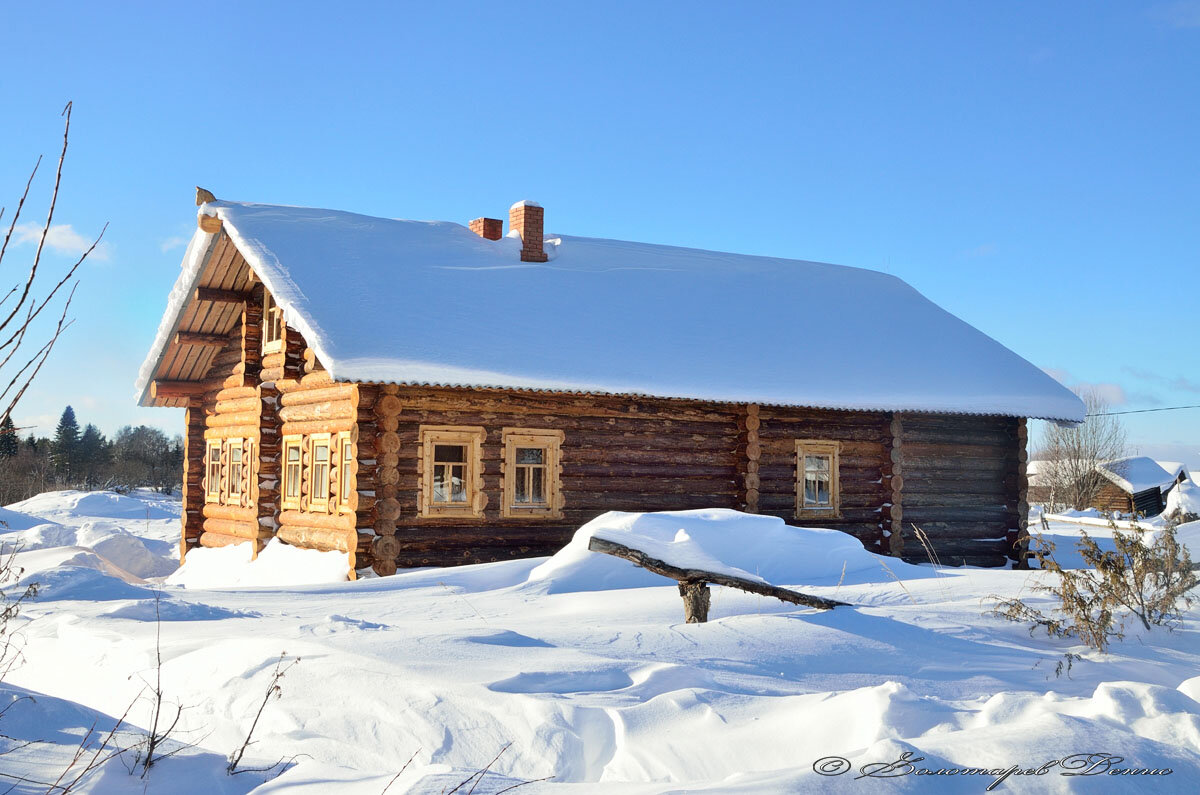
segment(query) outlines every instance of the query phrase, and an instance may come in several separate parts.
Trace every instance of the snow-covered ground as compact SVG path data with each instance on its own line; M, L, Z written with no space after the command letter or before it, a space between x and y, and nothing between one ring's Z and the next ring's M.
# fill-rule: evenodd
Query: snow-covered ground
M54 782L91 726L94 746L128 708L132 728L148 725L147 702L134 702L154 667L156 635L161 632L163 685L169 701L185 707L175 739L192 744L142 778L128 773L126 757L111 760L79 792L444 793L499 756L473 792L493 794L520 781L553 777L521 788L520 793L804 792L911 791L981 792L1000 775L896 776L901 768L867 767L874 780L856 779L864 766L907 759L918 768L1020 768L993 791L1193 792L1200 774L1200 638L1195 608L1178 631L1131 632L1104 656L987 615L990 596L1031 595L1040 572L918 567L829 544L822 565L797 566L793 582L777 559L752 572L750 547L706 544L720 521L740 531L760 519L727 515L654 517L640 527L662 544L686 540L694 555L742 555L732 566L775 583L854 604L823 613L728 589L714 588L709 623L686 625L676 585L574 544L554 558L408 572L389 578L290 586L242 587L215 584L203 562L166 582L177 556L178 502L146 492L125 496L60 491L7 507L0 540L23 544L17 560L43 589L16 622L23 658L0 687L0 760L0 789L44 793L48 787L14 779ZM267 705L245 760L251 767L292 759L283 775L224 773L225 757L244 740L278 657L301 658L282 681L282 695ZM1120 756L1110 767L1172 769L1155 777L1070 776L1046 762ZM236 582L251 582L256 567L279 573L280 559L235 563ZM323 562L308 557L285 562L308 577L329 578ZM1081 526L1053 521L1052 536L1066 549ZM1083 657L1056 676L1068 652ZM131 727L117 737L126 744L137 735ZM25 739L43 742L3 753Z

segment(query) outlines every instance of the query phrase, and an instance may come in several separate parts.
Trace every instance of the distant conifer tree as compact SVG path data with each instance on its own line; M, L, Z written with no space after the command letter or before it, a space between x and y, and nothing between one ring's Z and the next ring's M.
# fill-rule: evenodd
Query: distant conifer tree
M61 416L52 445L52 459L56 475L66 484L70 484L73 476L73 469L77 459L80 437L80 430L73 408L68 405Z
M19 453L19 441L16 429L9 414L5 414L2 420L0 420L0 458L13 458Z

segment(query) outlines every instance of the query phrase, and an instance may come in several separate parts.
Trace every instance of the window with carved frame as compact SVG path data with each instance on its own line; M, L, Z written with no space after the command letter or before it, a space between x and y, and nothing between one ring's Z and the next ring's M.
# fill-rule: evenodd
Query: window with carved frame
M283 348L283 321L282 310L275 302L270 293L264 292L263 312L262 319L263 326L262 333L262 353L280 352Z
M839 471L840 443L826 440L796 440L796 495L795 516L800 517L836 517L840 515L840 494Z
M204 488L205 502L215 503L220 501L221 491L221 485L222 463L221 459L222 447L221 441L213 439L206 442Z
M564 436L563 431L542 429L504 428L503 432L504 452L504 473L502 504L502 517L562 518L560 467L561 446Z
M281 482L281 508L299 510L301 503L301 497L303 462L303 437L299 435L291 435L283 437L283 442Z
M422 426L420 430L420 451L422 463L419 499L420 514L424 517L480 517L486 500L482 486L482 443L486 433L483 428L475 426Z

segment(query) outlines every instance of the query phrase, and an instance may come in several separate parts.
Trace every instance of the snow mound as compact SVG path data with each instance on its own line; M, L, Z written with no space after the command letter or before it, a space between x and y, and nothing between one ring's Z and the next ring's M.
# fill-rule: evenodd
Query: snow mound
M1176 520L1189 517L1200 517L1200 486L1189 481L1184 481L1175 486L1167 495L1166 506L1163 515L1168 518Z
M5 508L0 508L0 535L8 532L25 530L43 523L43 518ZM7 545L12 543L12 538L4 538L1 542Z
M611 511L581 526L569 544L529 574L529 583L547 583L549 594L662 586L671 582L629 562L587 549L592 536L637 549L652 557L681 568L696 568L778 585L835 584L844 573L880 568L875 557L855 537L837 530L791 527L776 517L747 514L731 509L705 509L681 511L644 513Z
M273 538L256 558L252 558L252 550L249 543L217 548L200 548L189 551L184 564L166 580L166 584L201 589L265 586L294 586L342 582L347 580L349 569L348 554L334 551L324 552L291 546Z
M176 518L180 515L167 506L154 501L108 491L91 492L71 490L46 492L9 506L13 510L47 518L65 515L98 518L155 520Z
M89 553L84 552L59 568L42 571L23 579L21 585L36 581L39 587L36 599L40 602L63 601L107 601L154 598L153 590L129 582L116 571L105 571L102 561Z
M12 535L12 540L22 552L26 552L64 547L77 547L90 550L114 566L139 578L161 577L169 574L177 568L174 560L151 551L145 541L117 524L103 520L86 520L78 527L46 523Z

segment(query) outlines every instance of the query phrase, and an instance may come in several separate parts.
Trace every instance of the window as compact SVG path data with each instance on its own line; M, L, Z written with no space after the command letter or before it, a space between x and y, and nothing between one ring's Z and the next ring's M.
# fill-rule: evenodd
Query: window
M310 491L308 504L309 510L327 512L330 493L330 434L322 434L310 437L311 453L310 480Z
M422 516L447 516L476 517L481 516L486 499L482 487L482 442L485 436L485 429L472 426L425 426L420 429L422 469L421 487L419 499Z
M352 509L352 503L351 496L354 491L355 482L354 473L356 467L355 450L349 433L339 433L340 447L340 453L338 471L338 507L348 510Z
M828 441L796 440L796 516L837 516L839 511L839 461L840 443Z
M502 505L502 516L507 518L522 517L561 518L560 449L564 436L562 431L506 428L503 432L504 446L504 489Z
M282 508L299 509L301 492L302 458L302 436L286 436L283 441L282 502Z
M263 307L263 353L268 353L281 351L283 347L283 325L282 310L275 302L270 293L265 293Z
M242 440L228 440L228 463L229 467L228 486L228 497L240 497L243 492L242 484L243 472L243 453Z
M220 487L221 473L221 442L217 440L207 441L206 454L205 485L204 489L206 502L219 502L221 491Z

